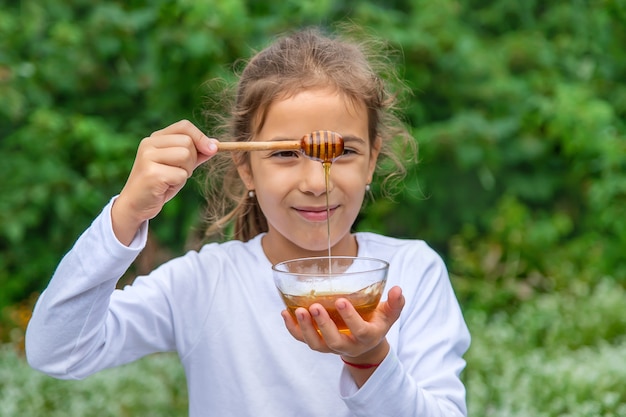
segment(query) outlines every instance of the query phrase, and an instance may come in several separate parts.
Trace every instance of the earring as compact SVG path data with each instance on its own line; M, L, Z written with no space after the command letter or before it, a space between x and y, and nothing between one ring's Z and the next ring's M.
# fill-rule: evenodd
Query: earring
M371 189L370 184L366 184L365 186L365 190L366 192L370 192Z
M256 195L254 190L249 190L248 193L248 197L251 199L255 197L255 195Z

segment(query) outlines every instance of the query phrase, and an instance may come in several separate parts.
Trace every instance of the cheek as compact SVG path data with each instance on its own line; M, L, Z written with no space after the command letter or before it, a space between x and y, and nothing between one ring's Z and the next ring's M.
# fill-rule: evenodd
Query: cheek
M277 169L267 169L263 171L255 172L256 182L259 190L263 190L268 193L279 193L283 192L290 187L293 187L297 177L296 173L290 170L275 168Z
M354 194L358 194L358 192L364 190L365 185L368 181L368 171L366 166L360 166L356 167L352 165L347 165L345 166L337 164L336 166L331 166L330 173L330 181L333 182L347 193Z
M266 216L273 214L271 213L272 209L277 207L287 194L292 186L293 188L294 176L292 175L284 175L279 172L255 172L255 177L257 180L255 183L257 199L262 210Z

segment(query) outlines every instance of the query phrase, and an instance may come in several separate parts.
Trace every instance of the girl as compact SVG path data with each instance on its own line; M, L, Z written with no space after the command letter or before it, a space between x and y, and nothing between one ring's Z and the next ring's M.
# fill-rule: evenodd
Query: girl
M348 301L341 298L336 305L352 333L342 335L321 305L297 309L295 319L287 312L273 283L271 265L287 259L327 255L328 245L325 179L321 163L293 151L264 151L233 154L233 168L218 188L237 200L233 210L214 221L217 229L233 218L235 241L211 243L167 263L122 290L115 290L116 283L145 245L148 223L179 190L198 166L217 167L217 143L188 121L182 121L155 132L141 142L127 182L65 256L36 306L27 333L27 358L33 367L58 378L83 378L99 370L127 363L153 352L177 351L185 370L188 384L190 416L440 416L466 416L465 391L459 375L466 364L462 358L469 345L469 335L441 259L423 241L395 239L371 233L350 233L380 157L389 154L391 138L411 139L391 113L392 98L361 44L323 35L317 30L303 30L281 39L252 58L241 75L229 127L231 141L270 141L300 138L313 131L331 130L345 137L345 153L331 165L329 191L332 255L377 257L390 262L387 300L380 303L371 321L363 321ZM213 201L209 207L224 207Z

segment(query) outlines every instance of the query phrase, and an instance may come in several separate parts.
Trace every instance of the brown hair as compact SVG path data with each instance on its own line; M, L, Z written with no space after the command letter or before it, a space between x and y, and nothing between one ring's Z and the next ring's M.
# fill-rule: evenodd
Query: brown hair
M222 128L223 134L219 136L220 140L249 141L262 128L268 108L274 102L311 88L328 87L336 89L353 102L365 103L368 113L369 140L372 145L378 136L383 140L378 165L384 164L386 168L381 186L393 180L399 181L405 174L404 161L411 160L416 151L415 142L403 124L394 113L397 94L391 93L391 87L402 88L389 59L388 51L382 51L380 42L351 37L346 30L343 37L326 35L316 28L309 28L283 36L251 58L241 73L231 110ZM219 154L206 164L207 220L210 225L206 232L207 236L224 231L224 227L232 224L231 237L245 241L268 230L267 221L255 198L249 198L245 188L237 173L237 165L248 163L248 154L235 152L232 156ZM398 141L404 146L400 148L392 146L392 141Z

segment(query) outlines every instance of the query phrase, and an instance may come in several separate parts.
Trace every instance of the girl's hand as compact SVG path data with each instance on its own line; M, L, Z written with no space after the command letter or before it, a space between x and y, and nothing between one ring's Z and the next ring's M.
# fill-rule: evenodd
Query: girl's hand
M134 163L126 183L112 208L113 229L118 239L125 245L130 244L140 225L145 221L154 218L161 210L164 204L174 197L182 188L197 166L209 160L217 151L215 140L209 138L191 122L183 120L151 134L151 136L143 139L140 143Z
M347 299L338 299L335 304L341 316L350 330L350 334L340 333L325 309L319 304L312 304L309 309L299 308L295 311L297 322L286 309L281 313L286 326L291 335L298 340L307 344L311 349L322 352L331 352L341 355L344 360L356 364L378 364L385 358L390 348L385 337L391 327L399 317L405 302L400 287L395 286L389 290L387 301L380 303L369 321L363 320L352 305ZM362 369L352 368L353 376L368 376L373 372L373 368L367 372L358 372Z

